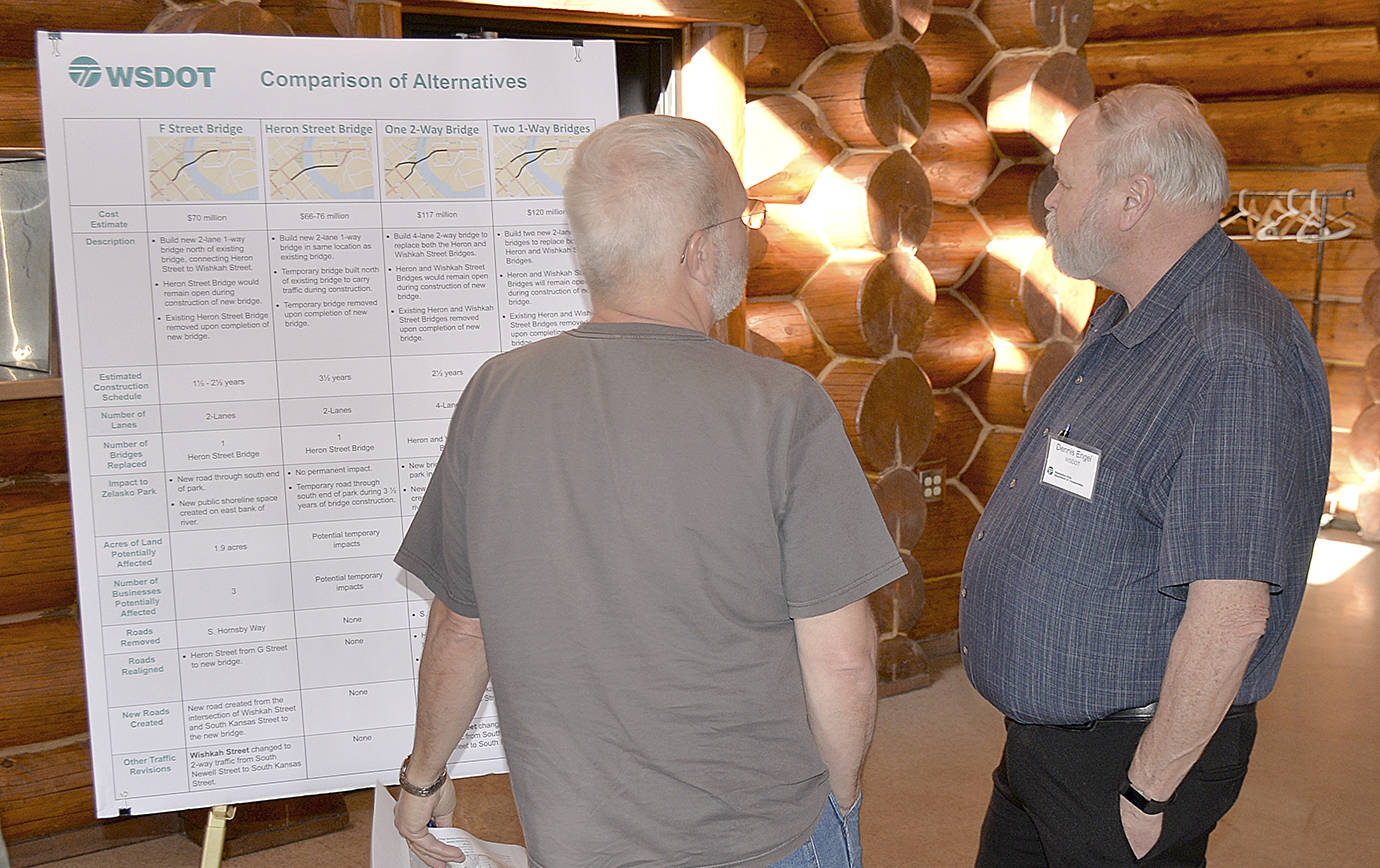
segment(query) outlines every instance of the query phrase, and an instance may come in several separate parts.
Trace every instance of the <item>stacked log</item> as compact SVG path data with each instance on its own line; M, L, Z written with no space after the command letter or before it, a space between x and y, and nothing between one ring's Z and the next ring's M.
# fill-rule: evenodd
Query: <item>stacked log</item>
M924 611L926 578L912 550L923 536L927 502L916 468L934 433L935 415L931 384L913 355L922 346L936 298L935 277L916 254L931 233L935 207L927 172L912 146L931 156L945 150L943 139L921 146L931 121L931 76L912 44L930 20L930 4L910 1L892 7L811 2L822 31L837 45L824 52L787 91L763 94L747 106L744 162L749 195L768 202L768 221L750 239L746 314L749 350L793 363L815 374L838 408L859 461L872 479L878 504L911 571L870 598L882 631L878 675L884 695L928 684L928 661L912 634Z
M949 205L963 205L977 197L999 162L995 146L982 118L963 100L936 99L930 104L931 122L912 148L912 154L919 160L927 175L934 200Z
M929 71L935 94L961 95L973 85L996 53L996 47L989 32L969 15L937 10L931 19L929 29L917 40L916 45Z
M927 612L909 635L917 640L950 635L956 626L957 588L969 534L1034 404L1080 341L1095 298L1091 282L1069 280L1057 272L1043 243L1044 199L1054 180L1047 167L1069 123L1093 98L1092 80L1078 50L1092 27L1092 0L958 0L936 3L928 30L915 44L929 69L936 97L930 102L931 122L910 149L929 177L935 202L931 226L918 252L939 287L929 326L912 355L936 388L937 433L950 423L960 425L963 436L937 437L921 460L922 470L940 468L947 481L944 500L930 503L927 531L915 555L926 572Z
M1376 182L1367 169L1375 164L1376 132L1380 127L1380 47L1376 46L1380 11L1372 0L1338 0L1334 2L1222 0L1206 5L1190 0L1158 0L1154 3L1095 0L1096 18L1084 49L1097 93L1140 82L1177 83L1200 100L1204 115L1224 145L1233 189L1354 191L1350 202L1330 201L1329 214L1348 209L1356 228L1349 237L1324 244L1318 309L1318 346L1328 373L1334 429L1329 509L1352 512L1367 533L1380 533L1380 484L1373 476L1373 432L1380 410L1371 409L1380 395L1367 384L1377 330L1366 316L1366 298L1380 265L1380 253L1375 246ZM1297 306L1307 323L1314 318L1314 285L1319 259L1317 245L1245 240L1241 243L1272 283Z

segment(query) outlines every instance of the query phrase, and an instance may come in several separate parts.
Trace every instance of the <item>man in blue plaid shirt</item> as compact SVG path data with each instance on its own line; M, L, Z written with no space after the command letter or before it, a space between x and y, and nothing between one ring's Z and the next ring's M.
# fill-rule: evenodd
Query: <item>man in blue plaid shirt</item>
M1049 239L1057 266L1070 277L1092 278L1117 293L1092 316L1084 343L1038 405L972 538L964 568L959 632L965 668L975 687L1007 716L1007 738L982 833L979 866L1203 865L1209 832L1239 794L1256 729L1255 704L1272 688L1302 597L1329 476L1330 414L1324 371L1313 341L1297 313L1215 223L1230 190L1222 150L1190 95L1175 88L1140 84L1109 94L1075 118L1054 161L1059 183L1047 198Z

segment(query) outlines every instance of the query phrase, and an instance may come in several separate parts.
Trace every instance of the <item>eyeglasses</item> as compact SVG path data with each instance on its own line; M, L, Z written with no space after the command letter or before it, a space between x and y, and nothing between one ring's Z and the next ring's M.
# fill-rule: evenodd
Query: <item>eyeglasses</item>
M765 203L760 200L750 199L742 213L736 217L728 218L708 225L695 232L701 232L738 220L746 227L753 230L761 229L765 224L767 217L767 211ZM690 239L695 233L687 237L679 263L684 264L688 251L688 244Z

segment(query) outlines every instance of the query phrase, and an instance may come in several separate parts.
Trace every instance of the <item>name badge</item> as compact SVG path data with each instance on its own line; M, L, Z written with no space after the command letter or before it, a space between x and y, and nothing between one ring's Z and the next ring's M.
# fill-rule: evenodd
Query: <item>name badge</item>
M1098 451L1081 446L1059 437L1050 436L1044 471L1040 480L1042 484L1048 485L1082 498L1091 502L1095 486L1100 455Z

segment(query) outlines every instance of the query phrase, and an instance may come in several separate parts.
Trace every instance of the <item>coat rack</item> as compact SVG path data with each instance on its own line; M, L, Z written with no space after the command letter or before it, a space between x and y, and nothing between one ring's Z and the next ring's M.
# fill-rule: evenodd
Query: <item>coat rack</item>
M1318 330L1325 242L1346 238L1357 228L1348 207L1340 214L1329 215L1329 203L1334 200L1351 201L1355 190L1333 191L1291 189L1287 191L1257 191L1242 189L1236 194L1235 209L1218 223L1235 240L1275 241L1291 241L1317 244L1310 331L1316 341Z

